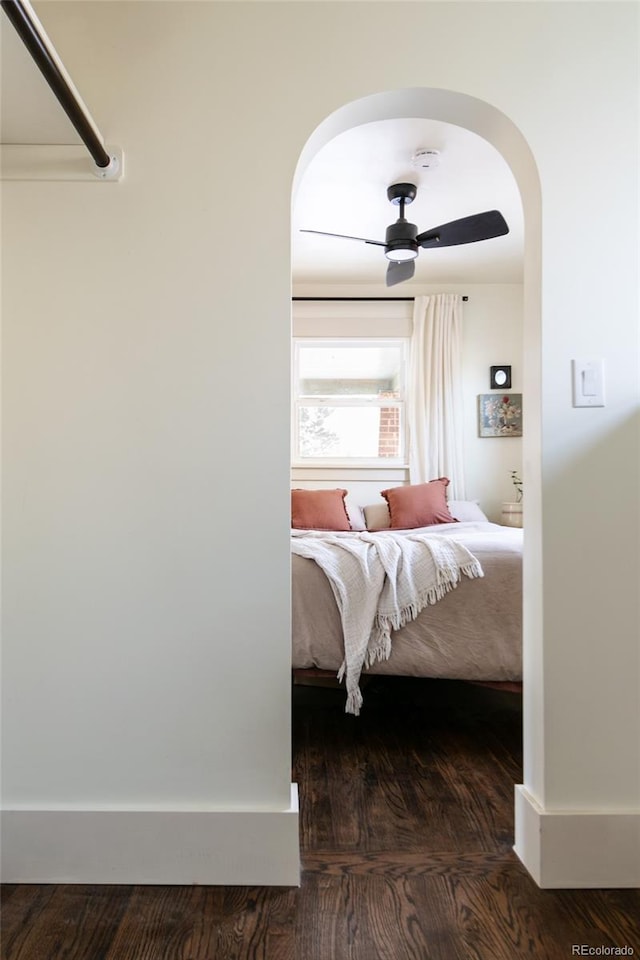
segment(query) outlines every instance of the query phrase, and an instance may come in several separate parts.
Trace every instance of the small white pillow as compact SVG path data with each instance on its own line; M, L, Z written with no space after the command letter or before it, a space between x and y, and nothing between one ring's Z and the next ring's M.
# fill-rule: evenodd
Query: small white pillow
M357 531L366 531L366 523L363 508L359 505L348 495L345 497L345 505L350 524L352 530Z
M484 513L480 507L478 501L471 501L449 500L447 505L452 516L457 520L461 522L466 522L481 521L488 522L488 518Z

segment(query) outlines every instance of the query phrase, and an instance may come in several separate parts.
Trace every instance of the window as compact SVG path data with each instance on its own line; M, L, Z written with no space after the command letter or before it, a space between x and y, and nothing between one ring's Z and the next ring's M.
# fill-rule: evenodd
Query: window
M303 338L294 340L294 399L293 460L296 465L398 465L405 463L405 373L408 339L378 339L336 340Z

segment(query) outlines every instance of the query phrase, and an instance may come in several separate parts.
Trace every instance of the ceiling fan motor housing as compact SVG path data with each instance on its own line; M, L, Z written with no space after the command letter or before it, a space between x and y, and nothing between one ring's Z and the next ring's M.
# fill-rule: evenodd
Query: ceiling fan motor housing
M404 219L400 219L386 228L385 247L385 253L388 259L400 261L415 258L418 253L418 246L416 242L417 226Z

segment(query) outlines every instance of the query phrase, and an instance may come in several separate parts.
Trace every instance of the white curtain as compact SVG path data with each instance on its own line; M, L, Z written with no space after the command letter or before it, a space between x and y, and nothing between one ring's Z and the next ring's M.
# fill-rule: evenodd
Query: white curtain
M463 456L462 379L462 300L460 295L438 294L439 295L415 297L410 359L408 406L410 483L418 483L445 476L451 480L447 495L452 499L465 499Z

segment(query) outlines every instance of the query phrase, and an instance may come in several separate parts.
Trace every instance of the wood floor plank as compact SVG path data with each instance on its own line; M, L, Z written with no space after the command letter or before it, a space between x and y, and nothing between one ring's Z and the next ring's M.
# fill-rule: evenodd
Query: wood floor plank
M426 851L417 852L401 850L376 853L363 853L351 851L323 851L303 852L302 866L305 873L329 875L337 877L347 875L370 875L387 877L400 880L404 877L437 876L466 876L475 878L494 873L497 869L508 871L516 865L519 870L523 869L512 851L488 854L483 852L457 855L447 851Z
M88 885L24 885L16 892L3 909L2 960L51 960L55 957L76 958L90 957L94 960L105 960L109 946L117 929L131 894L131 887Z
M298 914L297 958L308 960L400 960L466 960L456 944L456 935L446 915L446 906L439 884L426 885L404 877L396 881L389 877L348 874L342 875L338 883L330 881L328 877L304 875Z
M19 885L15 884L2 884L0 887L0 906L3 906L19 888Z
M589 890L588 896L576 891L555 890L551 892L555 908L564 915L570 915L572 924L581 931L582 935L590 945L623 946L627 944L633 947L635 956L640 956L640 890L634 889Z
M631 946L637 956L640 937L638 923L631 918L640 916L640 896L636 890L635 904L631 897L624 911L614 908L614 899L608 895L613 891L570 891L540 890L524 871L489 873L475 882L466 877L450 876L451 898L457 909L457 925L469 958L476 960L509 960L513 957L543 957L547 960L560 960L573 955L572 946L582 944L595 948L603 946ZM609 903L602 916L603 922L600 928L594 926L593 905L602 898Z
M501 872L489 873L471 883L467 877L449 875L448 881L451 893L451 903L455 905L457 917L456 925L466 956L471 960L511 960L515 957L543 957L547 960L554 960L555 943L547 937L548 927L531 908L529 899L519 900L517 895L522 877L516 873ZM565 956L570 955L564 944ZM525 880L523 885L528 886L531 881Z
M222 913L222 892L214 887L137 886L133 891L104 960L208 960L215 956L219 920Z
M223 909L218 935L216 957L232 960L295 960L295 911L298 890L288 888L257 888L237 887L227 888L223 901Z
M56 893L56 885L17 885L12 887L12 896L2 903L2 936L0 940L2 951L2 960L10 960L14 957L18 958L27 956L23 949L33 931L47 927L46 910L49 902ZM44 922L41 921L44 914Z

